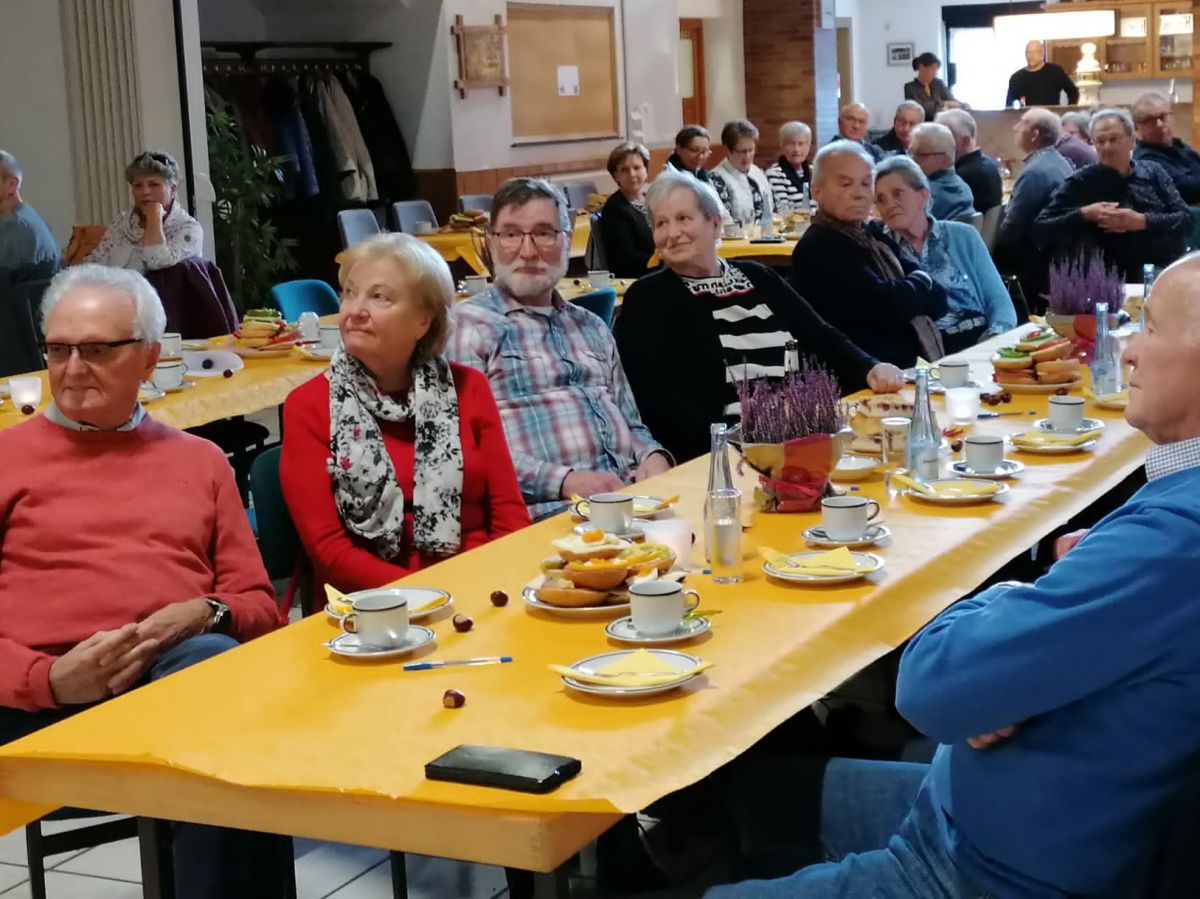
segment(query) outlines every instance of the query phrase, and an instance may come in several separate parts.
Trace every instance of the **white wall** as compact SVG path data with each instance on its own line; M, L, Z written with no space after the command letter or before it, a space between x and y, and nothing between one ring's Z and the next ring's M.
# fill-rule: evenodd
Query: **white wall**
M65 246L76 221L73 172L64 60L58 3L45 0L4 0L2 17L9 27L0 27L0 108L3 112L0 146L16 155L24 170L23 198L44 217L60 245Z
M738 0L678 0L678 13L680 18L699 18L703 20L704 36L704 53L707 125L711 131L718 132L724 123L732 119L744 117L746 113L742 2Z

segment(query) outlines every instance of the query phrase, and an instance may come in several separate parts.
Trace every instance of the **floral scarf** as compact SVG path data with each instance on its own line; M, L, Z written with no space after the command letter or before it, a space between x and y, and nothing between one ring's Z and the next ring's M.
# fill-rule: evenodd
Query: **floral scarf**
M399 401L380 393L371 375L359 361L340 348L335 352L327 374L330 384L330 458L328 462L338 514L349 531L365 539L380 557L390 562L402 555L406 498L397 481L395 470L382 438L379 421L415 422L413 520L413 541L419 553L436 556L452 555L461 549L460 519L463 467L457 395L448 363L440 356L413 364L413 386L407 397Z

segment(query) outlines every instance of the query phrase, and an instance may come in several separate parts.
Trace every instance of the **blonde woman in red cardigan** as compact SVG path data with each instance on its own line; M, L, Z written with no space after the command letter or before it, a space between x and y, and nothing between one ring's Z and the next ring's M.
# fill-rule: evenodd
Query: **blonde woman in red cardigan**
M325 375L296 388L285 403L281 479L284 495L301 540L319 579L346 592L383 585L439 560L525 526L529 520L519 489L497 409L485 376L443 358L454 291L448 267L431 246L406 234L388 234L365 241L346 251L339 274L342 291L338 324L342 340Z

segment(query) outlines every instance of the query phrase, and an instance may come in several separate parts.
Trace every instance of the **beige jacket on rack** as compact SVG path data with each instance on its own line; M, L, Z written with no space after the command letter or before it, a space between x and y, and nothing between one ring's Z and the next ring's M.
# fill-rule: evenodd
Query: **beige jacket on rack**
M330 142L338 169L342 174L342 191L346 200L361 202L379 200L373 165L350 101L336 77L329 76L316 80L316 96L319 108Z

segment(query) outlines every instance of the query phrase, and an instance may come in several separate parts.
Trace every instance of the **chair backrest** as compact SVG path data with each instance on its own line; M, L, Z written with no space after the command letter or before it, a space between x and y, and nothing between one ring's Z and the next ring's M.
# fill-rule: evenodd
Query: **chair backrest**
M40 332L36 322L41 299L50 281L41 280L24 282L0 289L0 377L44 369L45 363L40 346Z
M338 294L327 282L313 279L303 279L279 283L270 288L270 297L287 322L296 322L302 313L309 311L315 312L319 315L335 314L339 308Z
M1006 206L1002 204L989 209L983 214L980 228L980 232L989 253L993 251L1003 219Z
M982 232L983 213L975 212L954 217L954 221L960 222L972 225L978 231Z
M478 210L486 212L490 212L492 203L493 194L468 194L460 195L459 200L459 211L474 210Z
M301 550L300 543L283 496L279 475L280 446L275 446L263 451L256 456L250 467L250 493L256 516L260 552L269 577L274 580L285 578L293 574Z
M611 328L613 321L616 299L616 290L611 287L606 287L583 294L575 298L573 302L599 316Z
M415 227L418 222L426 222L437 228L439 223L431 205L427 200L411 200L392 203L392 211L393 227L398 231L410 234L415 234Z
M607 258L599 228L601 213L597 211L589 216L590 224L590 232L584 255L585 263L589 270L607 270Z
M569 207L576 210L583 209L586 204L589 194L598 193L596 182L589 180L564 182L561 186L566 194Z
M381 233L379 222L372 210L359 208L342 210L337 213L338 228L342 239L343 248L347 248L365 239L375 235Z

